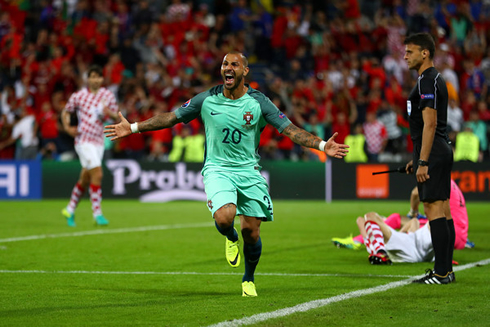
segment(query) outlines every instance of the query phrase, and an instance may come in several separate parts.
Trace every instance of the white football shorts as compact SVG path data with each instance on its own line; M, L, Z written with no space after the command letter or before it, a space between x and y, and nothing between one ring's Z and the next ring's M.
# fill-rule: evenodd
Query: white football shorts
M80 162L82 167L88 170L98 167L102 166L102 160L104 152L104 145L97 145L87 142L83 142L85 143L75 144L75 150L79 156Z
M406 234L392 229L392 234L385 246L389 256L393 262L404 262L408 263L427 262L433 261L434 255L430 231L425 225L414 233Z

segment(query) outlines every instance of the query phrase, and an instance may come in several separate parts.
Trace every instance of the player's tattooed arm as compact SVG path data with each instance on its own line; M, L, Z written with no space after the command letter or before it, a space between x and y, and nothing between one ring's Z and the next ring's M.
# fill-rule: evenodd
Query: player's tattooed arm
M290 138L294 142L305 147L319 149L321 143L322 144L322 149L328 156L337 158L341 159L347 155L349 146L344 144L335 143L335 139L338 134L337 132L332 135L326 142L322 143L323 140L316 136L298 127L293 124L291 124L285 128L282 133Z
M153 131L161 129L168 128L173 126L179 122L174 112L170 112L168 113L164 113L156 115L152 117L147 120L138 123L138 128L140 132Z
M156 115L151 118L142 122L135 123L139 132L152 131L167 128L173 126L180 121L176 116L174 112L164 113ZM114 141L130 135L133 133L131 125L125 117L119 111L118 115L121 121L121 122L117 124L109 125L105 126L104 130L104 134L112 141Z
M321 139L318 137L298 127L293 124L290 124L284 129L282 133L290 138L294 142L302 146L318 149Z

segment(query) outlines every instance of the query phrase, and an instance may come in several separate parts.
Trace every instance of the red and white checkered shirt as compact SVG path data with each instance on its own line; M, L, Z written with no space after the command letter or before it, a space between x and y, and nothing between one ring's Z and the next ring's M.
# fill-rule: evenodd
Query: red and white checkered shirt
M65 110L70 113L77 112L78 122L78 134L75 139L75 144L78 144L88 142L100 145L104 145L103 123L104 117L103 110L105 104L113 113L117 113L118 108L114 94L108 89L101 87L96 94L91 93L86 87L77 92L73 93L66 105Z
M364 133L366 138L367 148L368 152L372 154L379 154L383 147L383 143L387 138L387 132L385 126L377 120L372 123L365 122L363 125Z

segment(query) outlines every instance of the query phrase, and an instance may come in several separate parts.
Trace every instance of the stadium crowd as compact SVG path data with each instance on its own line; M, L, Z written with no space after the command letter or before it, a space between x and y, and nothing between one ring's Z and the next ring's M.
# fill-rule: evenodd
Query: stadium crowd
M301 2L284 0L139 0L0 0L0 159L20 158L54 160L74 160L73 140L63 129L59 116L71 94L84 85L88 67L94 63L103 67L105 86L115 94L120 108L129 121L141 121L157 113L174 110L191 97L220 81L219 71L224 54L232 50L242 51L248 58L251 70L247 83L266 94L294 123L324 139L333 132L338 132L337 142L349 144L355 137L360 138L360 148L353 147L352 161L403 161L410 157L411 150L405 102L416 80L404 61L404 37L411 33L426 31L435 36L437 47L435 64L446 80L449 93L448 132L455 149L455 160L490 161L489 139L490 123L490 46L490 2L482 0L306 0ZM172 129L134 135L115 143L107 142L106 157L169 161L202 161L202 157L184 148L195 149L204 143L201 123L195 120L186 129L180 124ZM325 160L316 153L299 147L268 125L264 131L260 147L261 156L268 159Z

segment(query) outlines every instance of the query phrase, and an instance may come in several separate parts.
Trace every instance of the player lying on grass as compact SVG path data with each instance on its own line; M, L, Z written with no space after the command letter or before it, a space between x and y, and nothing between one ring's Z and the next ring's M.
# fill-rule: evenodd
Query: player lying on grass
M424 227L420 228L420 223L418 219L413 219L403 226L401 230L397 231L386 224L381 216L374 212L369 212L363 217L358 217L356 222L365 241L366 248L369 255L369 262L372 264L392 264L392 262L405 262L409 263L424 262L431 262L434 258L434 251L432 245L431 236L428 225L425 222Z
M451 180L451 193L449 203L451 213L454 220L456 235L454 249L473 248L475 244L467 239L468 231L468 218L464 196L454 180ZM411 191L410 202L410 211L405 217L397 213L392 214L385 219L384 218L384 223L395 230L402 228L409 222L411 218L417 217L420 223L420 227L422 227L428 222L424 215L420 214L418 209L420 203L417 186ZM338 247L359 250L364 242L362 234L355 237L337 238L332 238L332 243Z
M352 237L352 233L351 236L343 238L332 238L331 240L333 244L339 248L345 248L349 249L358 250L362 248L365 243L365 240L362 234ZM410 223L412 219L408 215L404 216L398 213L393 213L387 217L379 215L385 224L395 230L407 231L406 226ZM419 213L415 216L419 219L419 226L422 227L428 222L425 216ZM357 220L365 218L363 217L358 217Z
M366 249L369 254L369 262L372 264L392 264L392 262L419 263L417 262L430 262L434 260L434 251L431 238L430 227L427 223L427 219L411 219L402 227L400 231L397 231L386 224L384 218L374 212L370 212L363 217L358 217L356 222L362 235L365 240ZM451 274L451 282L455 281L454 274ZM420 220L425 221L421 228Z

